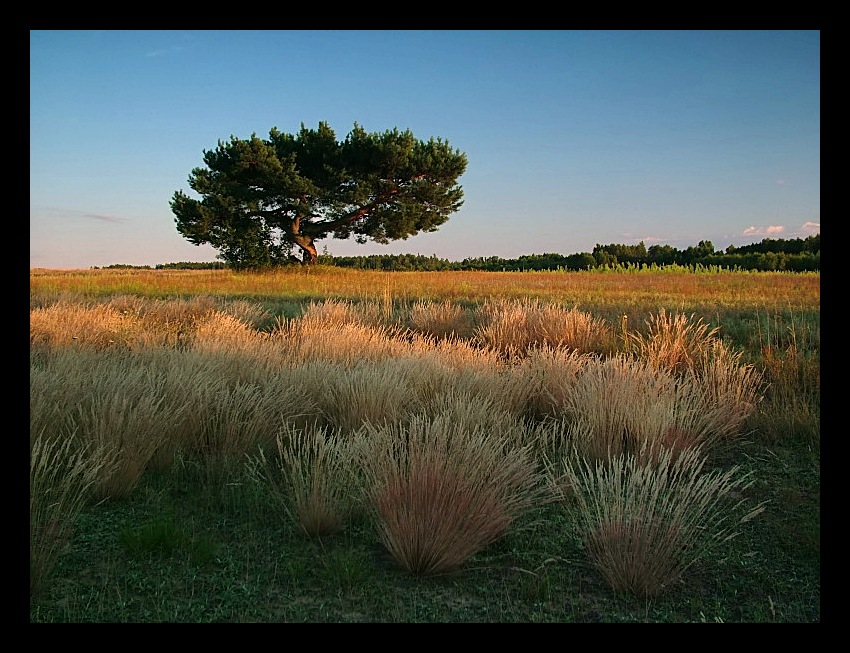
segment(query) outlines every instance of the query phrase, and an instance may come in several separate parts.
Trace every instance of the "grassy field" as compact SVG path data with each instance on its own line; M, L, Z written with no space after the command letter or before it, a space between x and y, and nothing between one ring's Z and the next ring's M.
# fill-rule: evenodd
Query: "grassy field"
M30 271L31 622L820 622L819 495L819 274L653 271L510 273L357 271L323 267L242 275L227 271L104 270Z

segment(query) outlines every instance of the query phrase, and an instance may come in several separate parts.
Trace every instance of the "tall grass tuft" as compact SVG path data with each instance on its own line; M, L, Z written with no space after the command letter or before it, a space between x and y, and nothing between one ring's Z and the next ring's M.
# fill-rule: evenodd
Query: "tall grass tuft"
M630 593L640 597L655 597L682 579L684 572L717 545L735 536L734 528L764 511L763 503L739 515L745 499L732 500L733 492L741 492L752 484L748 474L740 475L738 466L725 471L703 472L705 458L699 448L692 448L673 456L672 450L666 450L651 464L641 464L637 455L621 454L591 463L576 456L565 456L556 464L546 464L564 506L576 521L587 553L594 566L615 591Z
M367 423L358 434L362 454L359 461L364 473L367 507L374 518L380 540L399 565L413 575L431 575L454 571L470 557L504 534L518 516L536 505L543 485L530 446L518 447L498 431L459 423L446 414L427 415L421 414L413 417L407 426L394 424L378 427Z
M185 376L181 389L187 409L181 424L180 449L193 461L197 463L208 480L225 479L228 475L241 470L246 455L253 454L260 448L273 444L281 424L294 423L313 412L311 400L286 376L273 378L262 384L230 382L226 379Z
M269 335L287 354L290 364L296 365L318 360L338 362L349 365L363 360L379 360L405 354L410 351L410 344L404 338L406 330L396 327L376 326L357 323L343 322L339 324L320 322L311 319L297 318L287 321L279 321Z
M52 435L46 430L30 432L30 600L40 596L47 586L52 573L64 547L70 539L77 518L91 497L91 488L104 477L109 477L114 469L116 458L114 451L102 446L95 446L91 443L81 442L72 434Z
M455 338L462 339L471 337L474 330L474 319L471 311L458 304L448 300L438 302L419 300L413 304L409 312L408 320L413 330L424 335L438 339Z
M596 359L594 355L568 349L554 347L545 344L531 348L516 370L524 380L524 384L530 389L527 409L530 416L536 419L557 418L563 417L566 405L581 372L584 366Z
M776 442L785 439L801 440L820 447L820 360L819 325L793 319L783 332L778 326L771 329L762 329L760 322L757 335L759 355L757 363L767 385L764 401L748 420L748 425L759 432L764 440Z
M140 328L140 320L135 316L118 310L107 304L88 306L82 303L62 300L54 304L30 310L30 348L57 347L87 347L97 349L125 345L130 333Z
M692 364L679 372L645 359L635 359L627 354L585 360L558 407L562 412L553 416L566 422L569 443L590 459L598 460L625 453L653 458L661 447L672 449L676 453L687 448L701 446L706 449L740 434L747 419L760 401L761 377L752 366L741 364L741 355L730 350L719 340L706 344Z
M576 449L585 457L592 460L602 460L625 453L637 454L645 444L654 442L666 428L676 426L676 406L679 395L676 380L671 374L623 354L604 359L598 357L585 362L570 390L563 400L563 418L568 424L568 436L569 446Z
M416 370L402 359L388 359L376 361L368 361L345 368L338 368L337 372L324 378L320 396L316 398L320 410L327 422L341 432L354 432L365 422L381 424L402 420L419 408L418 398L414 391L413 380Z
M742 360L742 353L731 350L724 342L718 340L713 342L705 349L703 357L696 365L685 372L684 378L692 383L702 391L705 401L702 411L717 438L726 439L734 437L740 434L749 417L754 413L762 400L765 388L764 375L752 364L745 364Z
M478 324L473 333L474 340L483 346L492 348L508 358L522 357L532 347L544 345L577 350L584 353L594 352L604 354L613 352L616 348L616 337L605 321L575 308L567 309L558 305L542 303L535 299L519 300L489 300L479 308L476 316Z
M336 534L344 528L358 500L351 437L336 435L322 427L301 429L285 424L276 437L276 454L267 456L264 448L248 458L247 468L250 476L267 488L286 513L310 538Z
M91 490L100 498L125 496L133 490L156 452L171 435L182 417L183 406L166 403L166 379L164 374L145 365L146 357L130 351L110 350L99 352L89 349L72 349L56 351L39 364L31 364L30 387L31 431L47 430L58 435L76 433L80 442L116 451L118 457L117 466L100 469L103 475Z
M706 351L716 339L719 327L712 328L700 318L677 313L670 314L662 308L647 319L648 333L634 332L628 334L631 339L629 346L639 357L655 367L677 373L693 368L706 358Z

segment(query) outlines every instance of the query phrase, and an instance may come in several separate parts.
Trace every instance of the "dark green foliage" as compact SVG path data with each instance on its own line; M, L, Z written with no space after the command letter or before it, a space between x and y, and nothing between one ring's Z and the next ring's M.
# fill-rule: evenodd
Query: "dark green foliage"
M284 134L273 127L266 141L253 134L250 139L232 138L203 154L206 167L192 169L188 184L202 199L194 199L177 190L170 203L179 233L195 245L208 243L219 251L219 257L234 269L274 267L299 260L292 256L293 248L300 248L302 262L315 263L318 257L314 241L330 236L344 239L354 235L358 242L404 239L422 231L434 231L462 206L463 189L456 182L466 169L468 157L439 138L421 142L409 131L389 130L382 133L368 133L357 123L345 139L340 142L328 124L322 121L315 130L303 126L297 135Z

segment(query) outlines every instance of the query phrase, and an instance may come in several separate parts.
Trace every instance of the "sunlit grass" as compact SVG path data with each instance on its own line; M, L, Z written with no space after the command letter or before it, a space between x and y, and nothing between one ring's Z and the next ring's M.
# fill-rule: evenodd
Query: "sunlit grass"
M264 526L320 535L330 549L318 569L336 568L329 560L357 560L357 578L370 578L371 547L379 543L400 567L416 576L462 570L471 558L496 556L515 522L535 518L551 498L538 483L542 457L574 452L589 466L628 458L641 469L683 466L697 447L708 456L721 441L745 452L748 444L819 446L819 288L802 275L789 296L753 305L744 299L781 286L784 278L747 274L725 279L735 291L728 303L696 277L722 276L666 273L667 281L636 273L379 273L316 269L263 275L197 274L197 296L176 283L194 276L161 271L113 277L117 286L109 288L110 274L67 274L80 285L31 291L30 434L51 433L113 456L92 478L86 493L116 511L139 500L139 487L153 474L173 478L175 497L191 494L194 481L202 479L203 505L225 511L203 530L213 532L261 509ZM584 531L588 551L614 571L609 581L620 590L648 596L683 577L657 554L654 523L610 519L602 529ZM528 569L556 559L580 521L573 512L543 542L510 554L540 556ZM300 558L291 550L270 546L272 586ZM54 569L69 545L67 532L62 545L43 557L45 569ZM808 497L807 488L783 487L781 496ZM167 292L138 289L152 282L176 284ZM227 547L216 547L220 564L229 569ZM253 459L253 474L268 485L245 482ZM666 579L653 588L634 576ZM363 592L360 582L343 584L346 592ZM31 502L51 493L42 482ZM632 296L617 285L634 280ZM817 534L818 518L805 527ZM349 525L350 513L366 518ZM310 284L324 287L311 296Z

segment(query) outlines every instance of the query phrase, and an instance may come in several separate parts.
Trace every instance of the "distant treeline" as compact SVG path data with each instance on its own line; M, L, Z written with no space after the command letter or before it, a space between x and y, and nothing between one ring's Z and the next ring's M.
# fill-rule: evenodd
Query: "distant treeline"
M470 258L457 261L416 254L393 254L358 256L333 256L326 253L319 256L319 264L348 268L393 271L434 271L457 270L510 271L571 271L620 268L654 268L667 266L755 271L820 271L820 233L803 239L765 239L759 243L737 247L731 245L724 251L716 251L711 241L701 241L695 246L680 250L668 245L653 245L646 249L644 242L634 245L612 244L595 246L593 251L566 255L551 253L523 255L515 259L507 259L495 256ZM205 263L183 263L158 264L155 269L224 269L229 266L221 262ZM146 266L112 265L107 268L151 268Z

